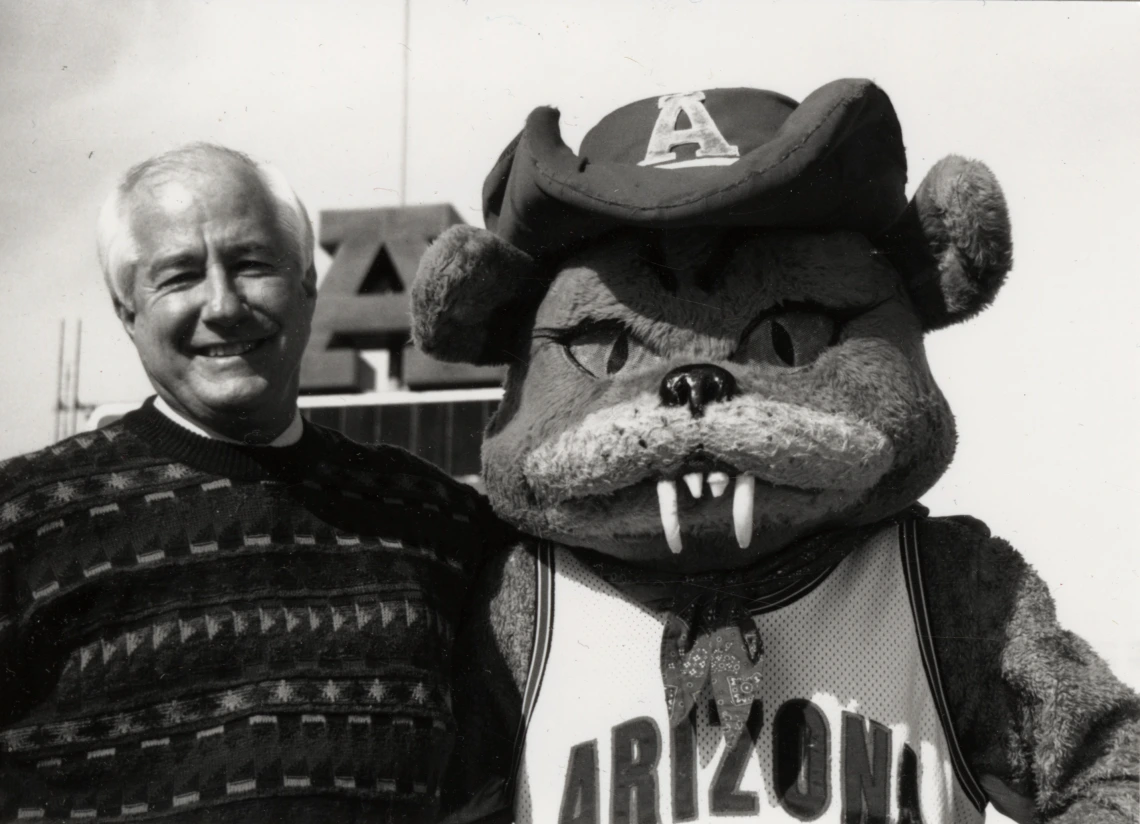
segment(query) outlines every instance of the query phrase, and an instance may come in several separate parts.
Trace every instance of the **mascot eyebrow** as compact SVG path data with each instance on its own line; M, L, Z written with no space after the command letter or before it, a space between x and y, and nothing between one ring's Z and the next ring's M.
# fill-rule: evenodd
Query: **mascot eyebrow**
M740 344L757 327L770 318L796 313L826 317L834 330L826 345L837 344L848 324L901 296L902 290L885 260L867 254L871 249L863 249L837 269L835 263L813 250L791 248L773 256L755 254L756 244L766 244L763 234L737 230L726 233L734 243L725 244L724 233L708 232L713 241L705 255L675 254L685 237L701 237L688 231L672 243L674 253L668 256L660 236L649 245L658 250L667 278L660 278L639 268L646 239L628 235L611 237L608 242L628 256L628 266L617 270L599 269L575 255L565 263L561 289L566 299L547 303L550 308L540 311L533 328L521 338L565 346L582 337L610 335L623 346L629 339L661 358L681 352L686 343L669 333L681 312L701 327L703 335ZM706 293L701 287L710 259L718 260L723 269L715 287ZM812 275L802 280L790 278L780 265L790 258Z
M810 300L777 301L754 316L737 338L742 341L760 324L771 317L790 312L822 313L836 321L835 335L829 343L834 344L839 338L843 325L888 303L892 298L885 298L880 300L856 306L834 306ZM644 340L619 317L586 317L564 326L536 327L530 333L531 340L548 340L564 346L579 335L591 332L616 329L634 338L656 354L663 354L649 342ZM700 304L696 300L690 303Z

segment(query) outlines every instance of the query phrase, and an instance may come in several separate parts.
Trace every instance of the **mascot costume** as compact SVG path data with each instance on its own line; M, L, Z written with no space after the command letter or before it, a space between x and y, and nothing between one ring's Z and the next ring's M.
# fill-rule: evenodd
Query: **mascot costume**
M521 533L516 545L491 565L462 643L454 706L463 726L450 791L469 803L452 816L545 824L641 824L697 821L976 822L988 802L1019 822L1136 822L1139 703L1086 644L1058 626L1047 589L1021 555L974 518L932 518L916 501L946 471L955 447L954 420L923 355L923 334L969 318L992 301L1011 265L1010 225L1002 192L986 166L951 155L934 166L908 204L902 131L887 95L869 81L841 80L820 88L799 104L777 93L739 88L675 94L633 103L605 116L574 153L560 139L557 110L539 108L499 160L484 186L485 229L454 227L436 241L423 260L413 295L415 341L441 360L509 365L504 398L484 438L484 480L492 506Z

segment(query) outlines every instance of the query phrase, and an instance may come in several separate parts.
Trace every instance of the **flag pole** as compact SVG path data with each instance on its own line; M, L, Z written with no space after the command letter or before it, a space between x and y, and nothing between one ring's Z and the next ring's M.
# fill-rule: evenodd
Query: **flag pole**
M78 430L80 405L79 394L80 368L82 333L82 319L77 319L76 331L73 383L71 395L72 401L70 434L74 435Z
M403 73L402 126L400 170L400 205L405 207L407 200L407 182L409 99L410 45L410 12L411 0L404 1Z

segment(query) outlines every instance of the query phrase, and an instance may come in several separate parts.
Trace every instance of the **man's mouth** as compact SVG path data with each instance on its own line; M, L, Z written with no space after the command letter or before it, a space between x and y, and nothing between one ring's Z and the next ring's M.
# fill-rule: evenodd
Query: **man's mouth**
M195 355L211 358L224 358L244 355L255 350L264 344L270 338L266 337L260 339L212 344L203 346L194 346L192 349Z
M731 477L725 472L715 471L710 473L691 472L681 476L693 499L701 499L706 485L710 496L717 499L725 494L730 483L734 483L732 511L733 527L737 542L742 549L747 548L752 539L756 478L747 472ZM666 540L671 551L678 555L683 547L681 534L680 509L676 479L662 479L656 483L661 522Z

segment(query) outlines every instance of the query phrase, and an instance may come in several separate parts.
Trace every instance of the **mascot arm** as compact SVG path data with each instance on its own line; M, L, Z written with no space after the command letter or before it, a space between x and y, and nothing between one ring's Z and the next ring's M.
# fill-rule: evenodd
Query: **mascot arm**
M969 517L921 520L919 542L932 635L951 720L966 760L997 810L1019 822L1135 822L1140 808L1140 699L1117 679L1084 641L1058 625L1052 600L1042 580L1007 542L990 536L987 527Z
M522 695L530 664L535 623L536 557L532 540L522 538L506 552L495 554L488 560L472 594L470 612L457 633L452 693L453 711L458 725L457 740L443 791L444 824L464 824L477 821L481 824L507 824L514 819L508 785L512 770L521 715Z

